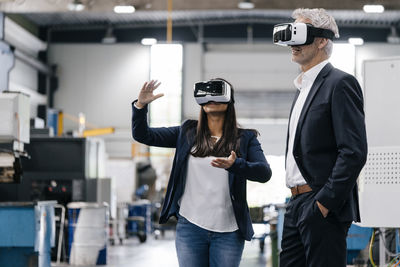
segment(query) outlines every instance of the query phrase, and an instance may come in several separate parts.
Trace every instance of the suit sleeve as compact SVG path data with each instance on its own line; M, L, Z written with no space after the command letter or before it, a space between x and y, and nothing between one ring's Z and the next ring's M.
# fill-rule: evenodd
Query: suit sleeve
M363 106L363 97L361 89L356 79L352 76L347 76L339 82L334 89L332 96L331 110L333 129L337 146L338 155L331 174L327 182L317 194L315 198L330 211L339 211L344 204L351 190L356 186L356 182L360 172L366 161L367 155L367 144L364 113Z
M234 163L230 168L226 170L240 176L247 178L249 180L265 183L271 178L272 172L270 167L264 155L263 151L259 142L254 133L249 142L247 154L247 159L237 157Z
M147 120L148 106L147 105L141 109L136 108L134 104L137 100L132 103L132 137L137 141L144 144L151 146L174 148L176 147L177 140L180 130L180 126L172 127L149 128Z

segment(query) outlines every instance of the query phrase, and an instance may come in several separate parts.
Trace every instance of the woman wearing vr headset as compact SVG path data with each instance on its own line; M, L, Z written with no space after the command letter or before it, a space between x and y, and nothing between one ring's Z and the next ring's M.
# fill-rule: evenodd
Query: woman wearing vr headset
M164 94L153 94L160 84L154 80L144 83L137 100L133 101L132 130L133 138L139 142L152 146L176 148L172 169L160 217L160 223L165 223L172 216L178 217L176 232L176 248L180 267L203 267L207 266L230 267L239 266L241 258L245 240L250 240L254 234L246 199L246 179L263 183L269 180L272 173L257 138L257 131L238 128L234 105L234 98L232 86L226 81L222 79L215 79L206 82L196 83L194 92L195 98L200 107L199 120L187 120L181 126L156 128L149 128L147 122L147 105Z

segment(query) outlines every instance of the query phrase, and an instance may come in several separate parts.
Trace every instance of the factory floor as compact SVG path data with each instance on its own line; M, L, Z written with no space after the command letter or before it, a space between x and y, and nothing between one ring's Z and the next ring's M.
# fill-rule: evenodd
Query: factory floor
M176 255L174 239L175 239L174 232L172 231L168 231L163 238L157 240L152 236L147 238L146 243L140 243L138 238L134 237L124 240L122 245L117 244L113 246L108 247L107 256L108 264L104 267L177 267L178 263ZM260 253L259 244L259 240L254 240L251 242L246 242L240 267L269 267L270 265L267 260L270 256L269 238L266 238L265 253ZM63 267L69 265L60 265L52 264L53 267L58 266ZM83 267L93 267L91 266L80 266Z

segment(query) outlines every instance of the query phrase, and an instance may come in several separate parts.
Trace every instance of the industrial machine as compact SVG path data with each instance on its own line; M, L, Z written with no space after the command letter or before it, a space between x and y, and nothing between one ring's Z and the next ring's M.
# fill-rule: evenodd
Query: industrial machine
M391 264L400 264L400 248L399 239L400 215L398 211L398 198L400 190L400 125L399 121L400 107L398 101L400 97L399 85L400 81L400 57L368 60L364 62L363 73L366 123L368 142L368 157L367 162L360 176L359 183L360 206L361 212L361 226L374 228L370 249L370 261L373 266L387 266L388 261ZM374 234L379 232L379 259L373 257L372 253ZM386 231L392 232L391 228L397 228L394 240L395 245L391 249L386 241Z
M54 200L64 207L70 202L81 201L104 201L103 196L111 201L111 196L106 194L101 194L101 192L109 192L111 184L110 179L87 179L90 177L95 178L104 175L103 167L104 168L102 152L102 143L84 138L60 137L32 137L29 144L25 144L25 148L30 157L22 159L21 164L24 176L19 184L0 184L0 201L14 202L19 201L27 202L34 201ZM57 209L55 213L56 223L56 237L61 233L63 237L64 242L57 242L57 248L53 250L52 257L53 261L57 259L57 252L61 253L61 259L65 261L68 254L67 241L68 243L68 232L62 225L63 216L61 210ZM91 186L97 183L103 186Z
M22 171L21 170L21 157L27 156L27 154L24 150L24 144L28 144L30 140L29 131L30 108L29 107L29 96L18 92L12 92L6 91L1 93L0 94L0 122L1 120L0 129L0 183L19 183L21 180Z
M24 173L24 178L20 184L16 184L0 185L0 201L20 201L43 200L56 200L61 204L66 204L73 201L86 201L86 188L87 178L97 178L104 175L101 152L98 142L92 142L85 138L59 137L33 137L25 147L27 152L31 156L21 160L22 169Z
M56 201L45 201L43 202L6 202L0 203L0 259L0 266L27 267L25 266L51 267L50 259L51 249L55 244L54 208Z

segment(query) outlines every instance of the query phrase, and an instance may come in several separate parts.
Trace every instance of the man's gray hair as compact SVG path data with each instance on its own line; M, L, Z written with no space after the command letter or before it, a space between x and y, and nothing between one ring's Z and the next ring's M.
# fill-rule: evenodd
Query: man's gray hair
M309 8L301 8L294 10L292 14L292 18L296 19L300 18L309 19L312 25L315 27L332 30L336 38L339 38L339 32L338 27L335 20L325 9L321 8L307 9ZM333 44L332 40L328 40L328 42L324 49L329 58L332 54Z

